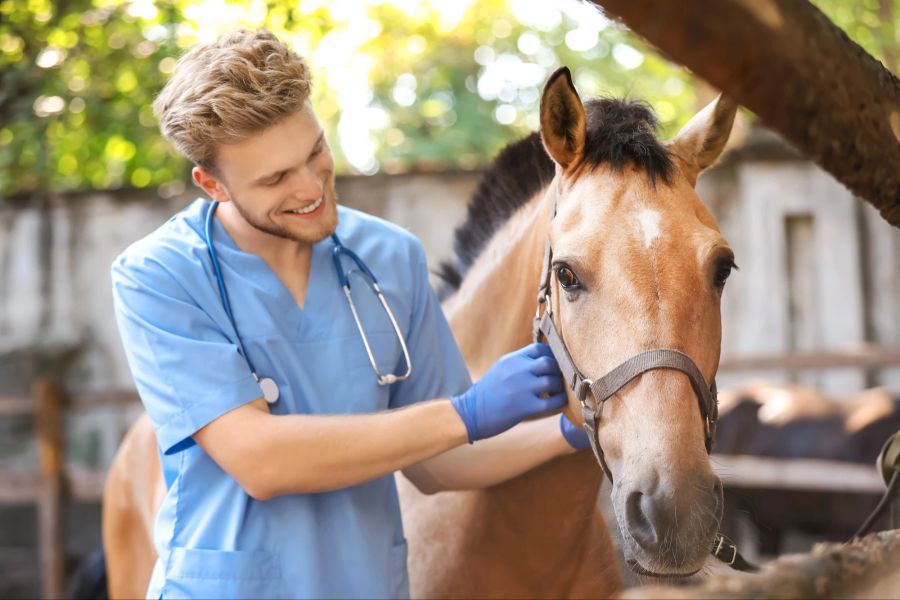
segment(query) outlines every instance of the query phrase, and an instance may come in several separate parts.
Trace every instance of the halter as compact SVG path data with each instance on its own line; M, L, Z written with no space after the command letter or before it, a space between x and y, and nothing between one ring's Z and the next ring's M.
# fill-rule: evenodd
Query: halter
M718 413L717 394L715 380L709 387L695 362L686 354L678 350L667 348L652 349L640 353L626 360L599 379L591 379L584 377L575 364L554 322L551 301L552 250L548 235L545 249L533 330L533 340L538 341L544 336L558 364L565 380L581 404L584 426L589 438L594 455L612 484L613 478L599 441L599 427L604 403L619 390L641 374L654 369L675 369L687 375L697 398L704 425L705 443L707 454L711 452L714 439ZM557 210L558 189L554 188L552 222Z

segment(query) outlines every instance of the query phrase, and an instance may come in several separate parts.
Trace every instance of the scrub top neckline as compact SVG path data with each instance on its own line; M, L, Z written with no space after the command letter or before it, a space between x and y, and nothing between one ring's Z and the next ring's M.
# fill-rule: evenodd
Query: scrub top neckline
M295 309L297 314L301 316L310 312L318 295L318 290L321 286L315 284L315 278L321 276L321 256L325 250L325 245L331 243L329 237L312 245L310 259L310 265L303 308L299 305L291 292L281 279L263 258L253 253L245 251L238 246L219 219L217 214L213 217L213 243L217 244L217 248L224 244L231 255L239 259L255 263L255 268L260 269L263 277L267 280L268 286L272 291L278 294L287 306L291 306ZM207 211L211 209L211 202L207 202L205 207Z

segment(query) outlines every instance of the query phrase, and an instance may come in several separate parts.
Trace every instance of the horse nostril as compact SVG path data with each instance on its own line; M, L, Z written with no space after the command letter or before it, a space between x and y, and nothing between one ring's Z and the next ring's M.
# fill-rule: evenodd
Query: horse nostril
M634 491L627 496L625 510L625 518L627 529L637 544L647 551L653 551L659 543L658 535L646 510L650 508L651 499L640 492Z

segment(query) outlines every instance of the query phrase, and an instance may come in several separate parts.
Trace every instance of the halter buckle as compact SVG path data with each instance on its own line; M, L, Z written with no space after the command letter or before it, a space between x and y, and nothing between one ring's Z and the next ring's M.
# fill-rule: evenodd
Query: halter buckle
M715 557L729 566L733 566L737 560L738 552L734 543L729 538L718 532L714 544L714 548L712 553ZM729 559L725 553L726 552L730 553L730 557Z

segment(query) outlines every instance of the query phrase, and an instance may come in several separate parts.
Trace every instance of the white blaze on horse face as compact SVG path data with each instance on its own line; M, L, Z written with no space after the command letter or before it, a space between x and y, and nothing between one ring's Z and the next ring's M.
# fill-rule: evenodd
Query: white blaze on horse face
M641 227L644 237L645 247L649 248L653 242L660 234L660 225L661 217L660 213L654 210L646 209L641 211L637 215L637 219Z

